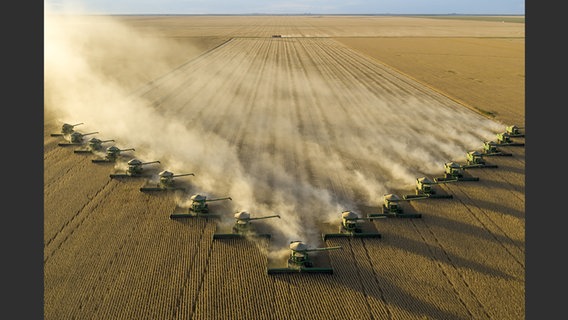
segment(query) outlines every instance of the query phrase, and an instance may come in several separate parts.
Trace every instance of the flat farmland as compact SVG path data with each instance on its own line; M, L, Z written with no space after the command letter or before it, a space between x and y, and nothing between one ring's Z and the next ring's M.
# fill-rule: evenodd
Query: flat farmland
M49 30L78 30L76 34L60 31L46 35L46 53L44 167L44 310L46 319L344 319L522 319L525 312L525 147L500 147L513 156L486 158L499 168L467 170L480 181L447 183L436 186L454 198L403 202L404 210L422 213L421 219L380 219L364 222L381 233L382 238L334 238L322 241L321 233L336 233L342 210L352 210L362 216L380 211L384 193L413 194L415 178L441 176L446 161L465 162L465 152L476 149L512 123L524 128L524 23L495 21L375 16L116 16L51 22ZM122 148L135 148L116 163L94 164L90 162L101 154L74 154L75 146L59 147L62 138L49 136L65 123L84 123L75 130L94 133ZM289 241L302 239L310 248L340 246L340 250L312 253L315 264L333 268L333 274L267 274L267 267L285 267ZM255 226L272 238L213 239L214 233L229 232L236 210L248 210L253 217L279 213L281 219L256 221ZM231 201L210 202L209 207L219 218L169 219L171 212L186 208L190 195L200 193L212 198L231 196ZM144 194L138 188L156 181L157 172L168 169L176 173L192 172L196 175L179 181L187 190ZM144 167L148 177L112 179L108 175L126 169L125 161L135 157L144 161L160 160L160 165ZM68 69L60 68L61 55L67 57Z

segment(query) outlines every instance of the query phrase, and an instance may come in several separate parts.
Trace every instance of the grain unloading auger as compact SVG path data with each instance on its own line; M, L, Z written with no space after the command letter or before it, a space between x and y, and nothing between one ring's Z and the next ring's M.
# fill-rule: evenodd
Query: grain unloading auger
M194 173L179 174L175 175L169 171L165 170L159 173L159 181L155 187L144 187L140 188L141 192L164 191L173 190L180 190L185 191L185 188L181 187L175 186L174 177L190 176L194 176Z
M142 175L143 171L143 166L150 164L159 163L161 162L159 161L141 162L140 160L136 159L131 159L131 160L127 162L128 166L126 173L120 173L110 174L110 178L114 178L135 177L142 177L145 175Z
M415 194L404 195L403 198L405 200L417 200L435 198L442 198L449 199L454 197L451 194L439 193L432 187L438 183L426 177L416 178Z
M75 148L74 153L93 153L93 152L102 150L102 144L105 143L110 142L114 142L114 140L101 140L97 138L94 137L89 140L86 148L82 149L76 149Z
M68 136L68 138L69 142L62 143L58 143L59 146L76 146L83 145L84 143L84 137L90 135L99 133L100 132L81 133L76 131L72 133Z
M84 123L71 124L65 123L62 125L61 132L59 133L52 133L51 135L52 137L69 135L74 132L74 127L80 125Z
M483 148L483 156L512 156L512 153L505 152L501 150L497 147L497 143L494 141L484 141Z
M339 233L325 234L322 235L323 240L325 241L330 238L350 237L369 238L382 238L381 234L377 232L364 232L358 222L366 220L372 220L375 218L367 217L360 217L355 213L351 211L343 211L341 215L341 223L339 227Z
M481 152L474 150L475 151L471 151L466 154L466 159L467 163L460 166L464 169L485 168L496 168L499 166L498 165L486 163L485 159L483 159L483 155Z
M444 165L445 172L443 177L434 178L435 182L439 183L463 181L479 181L479 178L477 177L468 176L464 175L464 168L459 164L455 162L446 162Z
M115 162L122 152L127 151L135 151L135 149L133 148L123 149L119 149L119 148L115 146L111 146L106 149L106 151L105 158L99 159L92 159L91 161L94 163L104 163Z
M497 145L504 146L525 146L525 143L519 142L515 142L512 140L510 135L507 132L497 133Z
M240 211L234 214L235 222L232 228L232 233L228 234L214 234L212 239L225 239L238 238L249 235L249 236L271 238L271 234L257 234L252 225L251 221L256 220L266 219L273 218L280 218L280 215L272 215L252 218L247 211Z
M401 199L397 194L385 194L383 198L382 213L374 213L368 214L368 218L379 218L383 217L392 218L421 218L423 214L417 213L405 213L400 203L407 200Z
M308 248L302 241L291 241L289 246L290 252L287 262L287 268L271 268L267 269L267 274L305 273L325 273L332 274L334 269L327 267L314 267L312 262L309 257L309 252L324 251L342 249L342 246L315 248Z
M171 219L179 218L198 217L213 217L217 218L219 216L215 215L209 214L208 202L218 201L225 200L232 200L232 197L226 197L211 199L207 199L207 197L199 194L195 194L190 197L191 203L187 213L173 213L169 215Z

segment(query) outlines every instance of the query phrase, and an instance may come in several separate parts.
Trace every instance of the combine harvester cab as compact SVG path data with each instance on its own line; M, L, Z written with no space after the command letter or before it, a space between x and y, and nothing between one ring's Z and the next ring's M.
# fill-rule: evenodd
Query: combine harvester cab
M498 166L499 165L491 164L487 164L481 152L475 150L467 153L466 154L466 159L467 163L461 167L464 169L485 168L497 168Z
M517 125L511 125L506 127L506 133L511 137L525 137L525 134L521 132L520 131L521 128L516 126Z
M141 161L137 159L133 159L129 161L128 162L128 168L126 172L127 173L117 174L110 174L110 178L118 178L139 177L146 177L148 176L142 174L143 172L143 166L149 164L160 163L160 161L141 162Z
M500 150L497 146L497 143L494 141L485 141L483 145L483 153L482 151L483 156L512 156L512 153L505 152Z
M79 146L84 144L84 137L90 135L99 133L100 132L95 132L85 133L85 134L75 131L68 136L67 137L69 142L63 143L58 143L58 146L64 146L62 147L69 146Z
M367 220L372 220L375 218L365 217L360 217L355 213L351 211L343 211L341 215L341 223L339 227L339 233L323 234L322 238L324 242L328 239L333 238L349 237L366 238L382 238L381 234L377 232L363 232L361 225L357 222Z
M135 151L135 149L133 148L123 149L119 149L119 148L115 146L111 146L106 149L106 151L105 158L101 159L92 159L91 161L94 163L108 163L115 162L117 159L121 154L121 152L128 151Z
M74 131L74 127L80 125L84 123L78 123L73 125L71 124L65 123L62 125L61 132L59 133L52 133L51 136L54 137L64 136L72 134Z
M207 197L199 194L193 194L190 199L192 201L187 213L173 213L169 215L171 219L183 218L204 217L218 218L219 216L211 214L209 212L208 202L218 201L225 200L232 200L232 197L227 197L212 199L207 199Z
M501 146L525 146L525 143L519 142L515 142L512 140L510 135L506 132L502 132L502 133L497 134L497 144Z
M453 195L444 193L440 193L432 187L438 183L426 177L416 178L415 194L404 195L403 198L405 200L411 200L434 199L449 199L453 198Z
M434 179L436 183L448 182L467 181L479 181L479 177L467 176L464 173L464 168L459 164L455 162L446 162L444 165L445 173L443 177L438 177Z
M169 191L167 190L173 191L178 190L185 191L185 188L176 186L173 178L177 177L188 176L194 176L194 173L181 174L175 175L169 171L165 170L159 173L159 181L155 187L141 187L140 190L142 192L165 191Z
M374 213L368 214L368 218L380 218L384 217L391 218L421 218L423 214L417 213L405 213L401 205L401 201L409 201L407 200L401 199L398 195L394 194L385 194L383 198L382 213Z
M76 149L75 148L74 153L91 153L102 150L102 144L105 143L110 142L114 142L114 140L101 140L97 138L93 137L88 142L88 144L86 148L82 149Z
M323 273L332 274L334 269L327 267L314 267L312 262L309 257L309 252L324 251L342 249L342 246L317 248L308 248L302 241L291 241L289 246L290 252L287 262L287 268L267 268L267 274L278 274L301 273Z
M252 225L251 221L256 220L266 219L273 218L280 218L280 215L272 215L253 218L249 215L251 214L246 211L240 211L234 214L235 222L232 228L232 233L226 234L220 233L216 233L213 235L213 239L226 239L241 238L247 236L258 237L271 238L270 234L258 234Z

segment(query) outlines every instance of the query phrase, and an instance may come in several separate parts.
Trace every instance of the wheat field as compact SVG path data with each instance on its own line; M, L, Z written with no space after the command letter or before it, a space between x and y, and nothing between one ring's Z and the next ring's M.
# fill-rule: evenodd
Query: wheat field
M525 129L524 83L524 22L387 16L96 16L78 19L58 17L46 18L44 164L44 319L523 319L525 312L525 147L502 146L512 157L487 157L487 161L499 167L466 170L480 181L441 184L436 187L454 198L402 202L405 211L421 213L423 218L366 220L365 227L381 232L382 238L322 238L323 233L336 233L342 210L352 210L363 216L380 211L384 193L413 194L415 178L442 176L445 161L465 162L466 151L481 150L483 144L513 124ZM91 163L103 153L76 154L77 146L58 146L65 139L49 135L60 131L62 123L76 123L76 132L97 132L95 136L121 148L134 148L114 163ZM267 274L268 268L285 266L291 240L301 240L313 248L341 246L340 250L312 252L314 264L334 269L332 274L317 273ZM280 219L254 221L256 228L271 238L214 239L214 234L230 230L236 210L249 210L253 217L279 213ZM232 199L208 204L216 218L169 219L172 212L186 210L192 193ZM196 175L176 180L185 190L145 193L138 189L155 181L162 170ZM124 171L130 158L161 163L144 167L145 177L111 179L110 174Z

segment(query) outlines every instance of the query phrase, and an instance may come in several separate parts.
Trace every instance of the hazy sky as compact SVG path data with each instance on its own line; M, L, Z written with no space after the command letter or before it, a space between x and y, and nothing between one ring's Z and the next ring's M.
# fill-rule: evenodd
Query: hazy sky
M224 0L115 0L45 0L45 8L55 12L61 12L65 8L72 7L71 12L80 12L106 14L245 14L256 13L279 14L302 14L306 13L323 14L447 14L451 13L466 14L525 14L525 0L432 0L428 1L420 0L357 0L353 1L341 0L248 0L244 1Z

